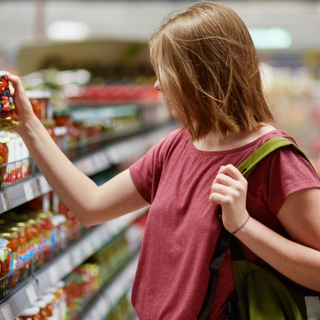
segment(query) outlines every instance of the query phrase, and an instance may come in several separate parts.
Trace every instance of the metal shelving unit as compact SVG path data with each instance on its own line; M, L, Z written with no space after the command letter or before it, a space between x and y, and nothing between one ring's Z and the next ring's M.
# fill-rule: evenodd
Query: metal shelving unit
M91 228L85 232L83 236L61 252L51 261L35 272L25 281L18 286L5 300L0 303L0 320L13 320L26 308L32 304L50 287L54 285L73 270L125 228L138 217L147 211L147 207L130 214ZM120 163L139 158L152 146L178 126L174 123L170 123L143 130L131 136L107 143L102 148L72 160L78 169L89 176L100 172ZM51 187L41 173L37 172L33 176L0 190L0 213L11 210L20 205L36 198L51 191ZM102 319L114 302L125 293L118 289L123 285L123 290L129 290L132 283L137 263L138 254L120 273L116 278L99 296L85 315L83 319Z
M80 239L65 249L56 257L32 275L18 288L13 293L9 298L0 304L0 320L13 320L25 309L39 299L41 295L50 287L54 285L87 259L90 256L106 244L117 234L129 226L131 222L146 212L147 207L124 216L89 229Z
M106 314L110 312L114 306L124 294L131 290L134 277L138 262L138 255L136 255L116 277L98 296L88 309L81 319L84 320L93 320L91 319L99 320L103 320Z
M133 158L137 158L143 155L148 149L176 127L176 124L168 124L161 127L157 127L153 130L141 133L129 138L123 139L117 142L113 142L100 149L87 154L73 161L76 167L85 174L89 176L107 169L114 165L124 162ZM51 191L52 189L42 174L38 172L33 176L16 183L0 191L0 213L5 212L36 198Z

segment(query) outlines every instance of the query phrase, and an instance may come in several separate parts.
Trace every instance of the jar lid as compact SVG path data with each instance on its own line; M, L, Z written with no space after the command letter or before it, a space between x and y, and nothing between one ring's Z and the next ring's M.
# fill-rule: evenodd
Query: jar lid
M30 227L30 223L27 221L21 222L23 221L19 221L15 223L17 224L15 225L26 228Z
M23 316L29 316L38 315L40 311L40 308L36 306L31 306L33 307L30 307L24 310L20 315Z
M6 76L6 71L0 71L0 77Z
M52 214L51 212L47 212L45 213L39 213L37 214L37 218L40 218L42 220L46 219L50 219L52 218Z
M2 230L6 231L10 231L8 232L12 231L15 232L20 233L24 231L24 228L22 226L12 225L0 225L0 233Z
M40 224L41 222L41 218L37 217L35 218L34 218L37 222L37 224Z
M52 92L51 91L33 90L28 90L27 89L26 94L29 99L46 99L51 98L52 94Z
M9 219L15 222L26 222L30 219L27 214L11 214L9 217Z
M18 235L17 232L11 231L0 231L0 238L8 239L17 238Z
M25 228L24 224L23 226L24 222L18 222L8 221L4 224L0 225L0 228L4 228L9 227L7 228L16 227Z
M47 302L48 303L52 303L54 301L55 297L54 295L50 293L47 293L43 295L42 294L41 299Z
M44 300L40 299L36 301L33 305L34 306L41 308L41 309L46 308L47 304L48 303Z
M39 223L40 222L36 220L38 219L29 219L28 221L31 225L35 226L33 225L38 225Z

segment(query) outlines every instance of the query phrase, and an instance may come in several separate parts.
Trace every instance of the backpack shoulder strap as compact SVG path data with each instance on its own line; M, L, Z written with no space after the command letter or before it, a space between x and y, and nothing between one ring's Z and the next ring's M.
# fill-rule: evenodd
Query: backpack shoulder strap
M222 225L222 229L217 241L215 250L209 265L210 276L206 294L202 307L198 315L198 320L209 320L209 312L214 299L219 277L219 269L222 262L229 247L232 236ZM252 171L261 160L280 147L293 146L310 164L313 167L310 161L304 153L293 142L286 138L282 137L274 137L267 141L255 151L238 166L239 171L247 178ZM221 207L217 208L219 214L221 211Z
M271 153L277 149L281 147L289 146L293 146L310 164L313 167L312 163L310 161L307 157L298 146L288 139L283 137L275 137L268 140L247 158L238 166L239 171L244 175L242 176L248 177L257 164L264 158ZM317 171L313 168L315 173Z

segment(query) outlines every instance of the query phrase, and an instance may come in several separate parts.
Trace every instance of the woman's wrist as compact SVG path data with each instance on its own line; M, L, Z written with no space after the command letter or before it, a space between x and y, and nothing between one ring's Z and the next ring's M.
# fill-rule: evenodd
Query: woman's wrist
M232 235L234 235L243 228L244 228L248 221L249 221L250 216L248 213L248 216L242 225L235 230L236 231L231 232Z
M19 125L16 129L15 131L24 139L31 136L35 135L38 126L42 126L42 125L39 119L33 114L27 119L29 120L22 121L24 122L19 121Z

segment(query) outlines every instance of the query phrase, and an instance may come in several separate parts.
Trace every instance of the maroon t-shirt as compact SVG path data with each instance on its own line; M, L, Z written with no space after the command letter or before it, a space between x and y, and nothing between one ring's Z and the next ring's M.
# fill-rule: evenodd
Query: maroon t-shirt
M140 320L196 320L204 299L209 277L208 267L221 229L221 224L215 212L215 205L208 200L212 183L220 167L227 164L237 166L266 141L272 137L283 136L293 140L282 131L275 130L242 147L230 150L209 152L197 150L193 145L187 131L175 130L149 150L147 154L130 167L131 176L138 191L147 202L151 204L132 293L132 303ZM276 216L288 195L299 190L309 188L320 188L320 183L310 164L291 147L283 147L269 155L261 161L248 178L247 209L251 216L277 232L286 235ZM225 320L225 309L234 288L231 265L230 253L228 252L221 266L217 293L211 309L210 320ZM246 248L245 255L249 261L259 263L259 259Z

